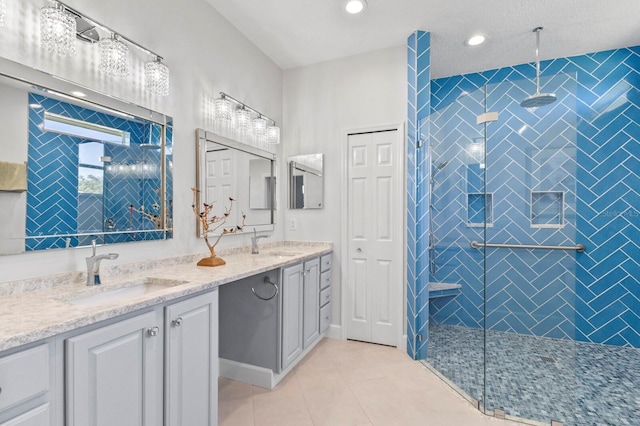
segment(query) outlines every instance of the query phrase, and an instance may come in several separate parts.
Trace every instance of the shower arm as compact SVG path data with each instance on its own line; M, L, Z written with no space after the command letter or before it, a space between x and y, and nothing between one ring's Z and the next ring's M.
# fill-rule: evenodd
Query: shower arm
M533 30L536 34L536 94L540 94L540 60L539 56L540 42L540 33L543 29L543 27L537 27Z

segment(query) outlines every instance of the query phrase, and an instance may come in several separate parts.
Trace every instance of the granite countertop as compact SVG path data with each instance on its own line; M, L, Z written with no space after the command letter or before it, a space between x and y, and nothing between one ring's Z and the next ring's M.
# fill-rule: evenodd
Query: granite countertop
M18 282L0 283L0 352L82 327L209 289L250 276L331 252L333 246L328 243L288 242L262 244L260 255L254 255L246 248L223 251L218 254L228 263L218 267L199 267L195 264L202 255L185 256L106 268L106 261L101 268L106 270L102 277L103 284L92 287L85 286L85 274L79 272ZM159 289L98 305L70 303L77 299L120 288L126 288L146 281L161 283Z

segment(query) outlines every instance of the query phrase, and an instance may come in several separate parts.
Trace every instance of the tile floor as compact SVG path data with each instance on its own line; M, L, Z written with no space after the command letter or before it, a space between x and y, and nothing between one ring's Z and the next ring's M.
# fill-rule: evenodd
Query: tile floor
M389 347L358 342L324 339L273 391L221 378L219 382L219 426L388 426L485 426L497 426L516 425L516 423L484 416L421 364L410 359L403 350Z
M566 426L640 426L640 350L636 349L493 331L430 323L429 328L429 345L427 362L467 394L482 401L486 387L486 405L489 410L500 408L510 415L549 423L551 419L562 422Z

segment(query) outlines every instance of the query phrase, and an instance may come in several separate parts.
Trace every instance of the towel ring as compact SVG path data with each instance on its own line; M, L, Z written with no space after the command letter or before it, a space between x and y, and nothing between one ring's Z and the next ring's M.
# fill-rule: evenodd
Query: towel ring
M271 297L267 298L262 297L256 293L256 292L253 286L251 289L252 291L255 296L260 299L266 301L268 301L274 298L278 295L279 291L277 284L273 283L268 276L264 276L263 283L272 285L275 289L274 293Z

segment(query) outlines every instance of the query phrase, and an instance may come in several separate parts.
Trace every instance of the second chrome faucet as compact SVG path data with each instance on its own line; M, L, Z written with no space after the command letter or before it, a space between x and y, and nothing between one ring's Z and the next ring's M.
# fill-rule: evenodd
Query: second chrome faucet
M269 236L267 235L260 235L258 236L255 227L254 229L254 235L251 239L252 245L252 254L259 254L258 241L261 238L266 238Z

